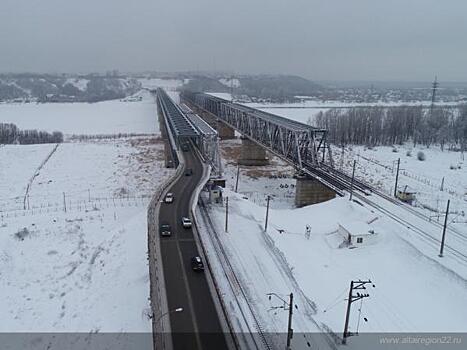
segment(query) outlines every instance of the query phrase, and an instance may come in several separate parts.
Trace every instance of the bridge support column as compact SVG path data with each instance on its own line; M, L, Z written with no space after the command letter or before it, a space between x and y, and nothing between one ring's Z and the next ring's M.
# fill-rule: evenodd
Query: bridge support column
M336 193L330 189L325 186L317 180L311 177L302 175L296 175L296 184L295 205L298 207L302 207L307 205L319 203L332 199L336 197Z
M266 150L249 139L242 136L242 141L241 154L237 164L248 166L261 166L269 164L269 159L267 156Z
M235 137L235 133L234 129L228 126L220 121L217 121L217 125L216 129L221 140L230 139L234 139Z

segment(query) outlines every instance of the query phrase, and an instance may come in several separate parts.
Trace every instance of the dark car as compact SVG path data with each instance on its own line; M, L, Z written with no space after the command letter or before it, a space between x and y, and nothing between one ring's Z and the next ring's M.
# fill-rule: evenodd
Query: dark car
M189 147L188 144L182 144L181 147L183 152L187 152L189 151Z
M193 170L191 168L187 168L185 171L185 176L191 176L193 174Z
M169 224L164 223L160 225L160 235L163 236L171 236L171 228Z
M204 269L204 265L201 258L202 257L196 256L191 259L191 266L194 271L203 271Z

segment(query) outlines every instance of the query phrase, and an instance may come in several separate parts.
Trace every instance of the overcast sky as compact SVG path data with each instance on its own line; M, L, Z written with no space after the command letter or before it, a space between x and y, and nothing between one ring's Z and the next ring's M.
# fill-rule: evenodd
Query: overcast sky
M0 0L0 72L86 72L111 70L132 71L228 70L240 73L266 73L297 74L315 80L381 80L430 81L436 73L441 81L467 81L467 0L186 0Z

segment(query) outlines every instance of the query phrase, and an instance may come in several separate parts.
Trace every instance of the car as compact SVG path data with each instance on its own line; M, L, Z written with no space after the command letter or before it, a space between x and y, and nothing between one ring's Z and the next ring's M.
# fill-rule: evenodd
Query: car
M191 259L191 266L194 271L203 271L204 269L204 265L202 260L201 257L197 256L196 256Z
M184 152L188 152L189 150L189 145L185 143L181 145L182 151Z
M191 176L193 174L193 170L191 168L187 168L185 171L185 176Z
M185 228L191 228L192 224L191 220L187 217L182 217L181 222L182 220L182 226Z
M173 193L169 192L168 192L165 197L164 202L167 203L172 203L174 199L174 197Z
M163 236L171 236L171 228L169 224L164 223L160 225L160 235Z

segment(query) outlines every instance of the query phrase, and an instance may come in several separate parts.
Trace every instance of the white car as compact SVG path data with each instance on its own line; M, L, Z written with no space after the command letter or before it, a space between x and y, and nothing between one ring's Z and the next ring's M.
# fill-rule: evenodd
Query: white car
M166 194L164 201L166 203L172 203L174 199L173 193L170 192Z
M187 217L182 217L182 226L185 228L191 228L192 224L191 220Z

